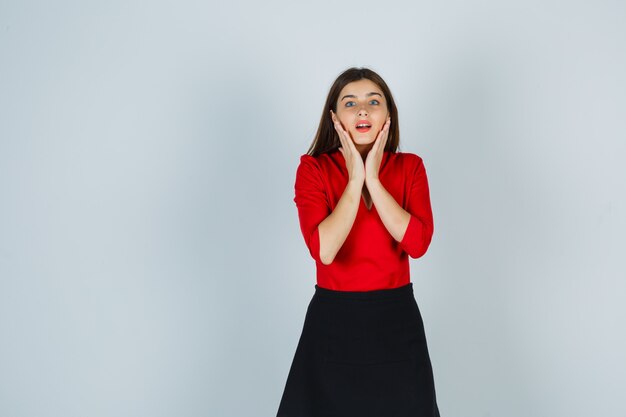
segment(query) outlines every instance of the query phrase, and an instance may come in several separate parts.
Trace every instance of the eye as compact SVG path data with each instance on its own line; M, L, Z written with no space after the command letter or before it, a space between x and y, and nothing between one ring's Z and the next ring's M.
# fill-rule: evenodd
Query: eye
M380 104L378 100L377 99L373 99L369 101L371 102L370 103L376 104ZM349 104L353 103L352 104L356 103L354 101L350 101L345 104L346 107L353 107Z

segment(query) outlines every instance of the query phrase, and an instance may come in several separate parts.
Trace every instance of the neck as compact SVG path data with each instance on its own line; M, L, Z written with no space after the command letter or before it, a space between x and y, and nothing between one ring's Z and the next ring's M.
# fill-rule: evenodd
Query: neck
M364 145L355 144L356 149L359 151L360 154L364 162L367 156L367 155L373 146L373 143Z

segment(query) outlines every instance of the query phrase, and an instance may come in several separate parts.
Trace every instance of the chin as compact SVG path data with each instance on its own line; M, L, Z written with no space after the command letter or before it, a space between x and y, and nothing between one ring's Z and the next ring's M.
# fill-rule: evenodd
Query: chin
M375 138L360 138L359 140L355 140L354 142L359 145L369 145L374 143L375 142Z
M362 136L358 133L353 135L353 139L356 144L362 145L366 145L374 143L376 139L376 135L368 136Z

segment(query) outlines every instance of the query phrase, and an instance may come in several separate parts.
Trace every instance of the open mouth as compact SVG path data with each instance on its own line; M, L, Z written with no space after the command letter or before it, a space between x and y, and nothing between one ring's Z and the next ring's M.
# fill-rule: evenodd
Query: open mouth
M371 129L371 124L368 123L370 122L364 121L359 121L356 126L356 129L357 131L362 133L367 132Z

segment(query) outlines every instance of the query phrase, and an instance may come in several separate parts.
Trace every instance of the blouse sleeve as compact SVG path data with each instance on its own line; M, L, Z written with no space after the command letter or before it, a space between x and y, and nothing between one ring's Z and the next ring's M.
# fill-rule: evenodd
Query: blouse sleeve
M297 207L300 226L303 237L311 255L314 260L321 263L318 225L332 212L328 200L323 184L321 172L316 159L310 155L306 154L301 156L299 165L296 172L296 176L294 188L295 192L294 201Z
M415 259L423 256L426 252L430 244L434 230L433 217L430 200L428 182L426 173L422 158L417 157L417 163L414 167L412 174L412 181L408 200L408 204L405 209L411 216L407 229L400 243L400 245L409 256Z

